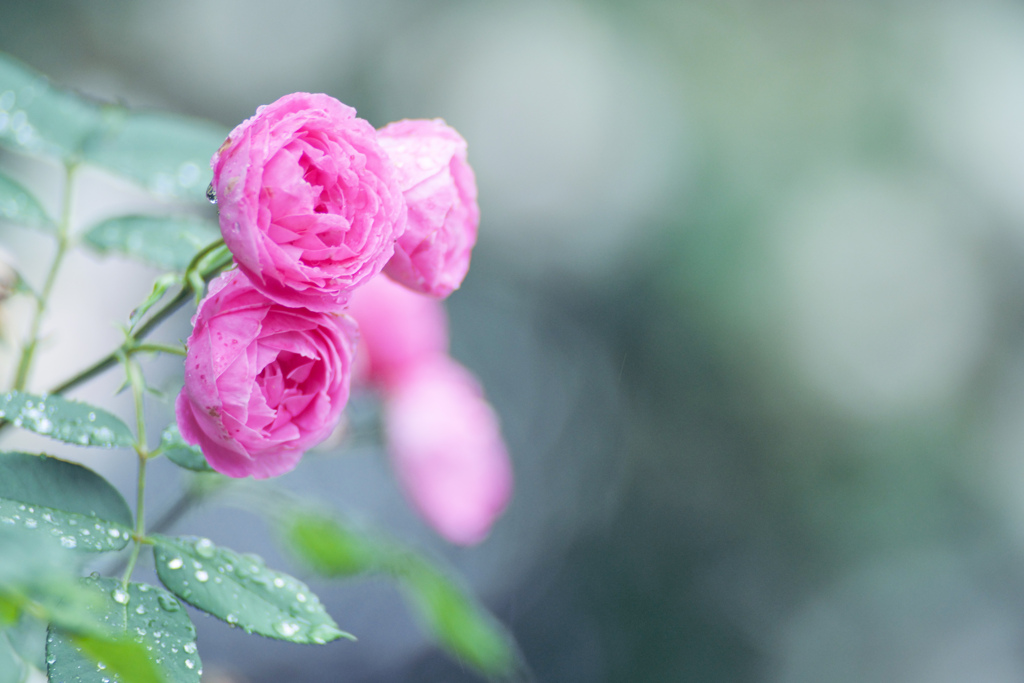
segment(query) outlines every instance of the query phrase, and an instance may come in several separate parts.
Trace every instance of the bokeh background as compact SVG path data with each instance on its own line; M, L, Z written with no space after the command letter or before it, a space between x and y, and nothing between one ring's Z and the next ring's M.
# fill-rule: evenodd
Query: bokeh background
M262 105L296 89L331 93L377 126L405 117L443 117L466 136L479 182L483 221L471 275L449 302L455 356L479 375L502 418L517 474L517 496L484 545L467 550L445 546L408 510L373 442L340 455L327 448L283 481L448 563L515 634L537 682L677 681L1007 683L1024 678L1024 2L1009 0L676 0L492 2L189 0L170 2L6 0L0 4L0 47L57 80L95 96L210 118L231 127ZM330 583L309 579L339 623L361 639L314 649L257 639L197 615L206 680L224 683L478 680L430 646L388 583ZM69 352L57 331L35 378L43 387L119 342L112 324L145 295L154 272L82 258L59 283L55 311L81 325ZM202 534L292 570L257 516L209 503L180 520L175 531ZM46 257L29 236L3 226L0 235L29 272ZM100 466L129 490L133 469L108 459ZM105 401L118 382L107 377L84 389ZM157 510L171 495L156 489L150 496ZM188 335L184 316L168 337ZM124 187L121 202L145 201ZM43 188L46 171L27 169Z

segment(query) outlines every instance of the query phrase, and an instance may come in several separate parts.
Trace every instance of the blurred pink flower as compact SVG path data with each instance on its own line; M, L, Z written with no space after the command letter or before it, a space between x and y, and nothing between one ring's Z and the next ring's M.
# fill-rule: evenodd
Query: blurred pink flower
M465 140L441 119L428 120L405 120L389 124L379 131L378 139L396 167L398 181L408 208L408 220L405 232L399 237L394 254L384 270L389 276L413 290L443 299L460 286L469 268L471 253L477 238L479 214L475 176L467 161Z
M437 356L409 368L385 395L384 423L394 468L400 483L418 511L445 538L455 544L472 545L483 540L508 503L512 490L512 471L496 415L485 399L477 381L465 368L445 356Z
M349 291L377 274L393 255L395 241L404 231L406 209L393 164L377 141L377 132L350 107L325 94L293 93L257 110L256 115L237 126L211 160L222 234L238 265L256 288L280 304L320 311L336 311L346 303Z
M226 272L213 281L193 320L194 329L188 340L184 386L176 401L176 416L182 436L190 444L199 445L212 468L229 476L263 478L280 475L294 468L305 450L325 439L334 428L347 401L354 348L358 334L352 318L279 305L257 291L241 271Z
M360 342L357 350L358 366L357 379L383 388L399 380L416 364L431 358L447 354L448 346L447 317L443 306L439 301L412 291L384 277L377 277L353 292L348 311L358 322L360 330Z

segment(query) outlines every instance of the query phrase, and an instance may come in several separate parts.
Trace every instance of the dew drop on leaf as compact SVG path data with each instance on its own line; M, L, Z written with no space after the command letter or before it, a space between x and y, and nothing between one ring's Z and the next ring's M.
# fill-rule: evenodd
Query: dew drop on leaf
M202 557L209 559L214 557L216 549L215 546L210 539L202 538L195 542L194 547L196 553Z
M176 612L180 610L180 605L177 600L170 596L165 594L160 594L158 597L158 601L162 609L169 612Z
M291 637L298 633L300 629L300 625L292 621L285 620L278 622L274 625L274 629L284 637Z

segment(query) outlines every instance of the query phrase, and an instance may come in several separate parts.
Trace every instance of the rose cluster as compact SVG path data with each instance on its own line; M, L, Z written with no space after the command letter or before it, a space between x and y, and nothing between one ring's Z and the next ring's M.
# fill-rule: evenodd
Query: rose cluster
M200 447L212 468L232 477L268 478L291 470L306 450L324 439L336 426L348 398L360 328L347 311L353 296L391 278L393 285L432 309L442 324L415 341L436 348L432 357L445 358L446 331L439 301L460 285L468 268L479 219L475 181L462 137L440 120L404 120L376 130L353 109L324 94L294 93L258 109L256 115L237 126L211 160L222 236L238 267L213 280L192 321L194 328L188 340L184 386L175 406L182 437ZM415 364L415 379L399 380L403 370L386 355L411 342L400 334L403 312L381 310L357 317L365 326L372 376L388 378L388 418L400 477L427 518L439 507L434 498L471 501L449 505L479 505L461 486L477 486L480 466L421 454L444 451L460 429L479 434L462 436L463 446L483 451L482 462L500 452L507 479L507 463L493 412L483 403L477 386L464 370ZM429 431L439 412L455 415L448 436ZM480 538L480 531L446 534L465 543ZM491 510L503 508L506 492L487 504ZM375 319L387 315L397 327L390 331ZM461 481L450 470L466 466Z

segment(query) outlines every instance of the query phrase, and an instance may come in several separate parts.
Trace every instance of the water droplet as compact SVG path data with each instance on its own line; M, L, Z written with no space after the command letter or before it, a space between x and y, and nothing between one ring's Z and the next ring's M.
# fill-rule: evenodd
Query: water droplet
M246 553L241 556L254 565L254 567L250 567L250 571L256 571L260 567L264 566L264 561L262 557L253 553Z
M77 546L77 542L75 538L70 536L62 536L60 540L61 545L66 548L72 549Z
M25 527L31 529L37 528L38 524L36 520L32 518L26 518L24 522Z
M343 632L327 624L321 624L314 628L310 634L310 639L317 644L322 644L334 640L343 635Z
M273 585L278 588L282 588L285 586L285 582L282 578L278 577L276 577L273 581Z
M194 547L196 553L202 557L209 559L214 557L216 548L210 539L202 538L195 542Z
M119 586L112 591L111 595L114 601L119 604L124 605L128 604L130 599L129 594Z
M292 621L285 620L275 623L274 628L278 633L285 637L291 637L298 633L301 628L299 624Z
M233 625L238 623L239 618L235 615L230 613L226 615L225 620L228 623Z
M46 660L47 664L52 665L56 662L56 657L51 654L47 656Z
M212 204L216 204L217 200L216 191L212 182L208 186L206 190L206 197L208 201Z
M180 605L177 600L170 596L165 594L160 594L158 597L158 601L162 609L169 612L175 612L180 610Z
M144 606L140 604L141 605L138 605L135 611L137 614L142 615L146 614L147 611Z
M195 574L196 580L202 583L208 581L209 577L208 573L204 570L197 570Z
M101 662L97 662L96 666L97 670L102 670L106 669L106 667L105 663Z
M183 649L185 653L191 654L195 654L197 649L195 642L189 642L183 645Z
M121 534L121 533L118 529L114 528L110 528L107 533L113 538L120 538Z
M93 412L89 412L87 416L87 419L91 422L95 422L95 421L97 417L95 413Z
M193 661L190 659L186 659L184 663L188 669L193 669L195 665Z
M183 565L183 560L179 557L175 557L167 562L167 568L174 570L181 568Z

